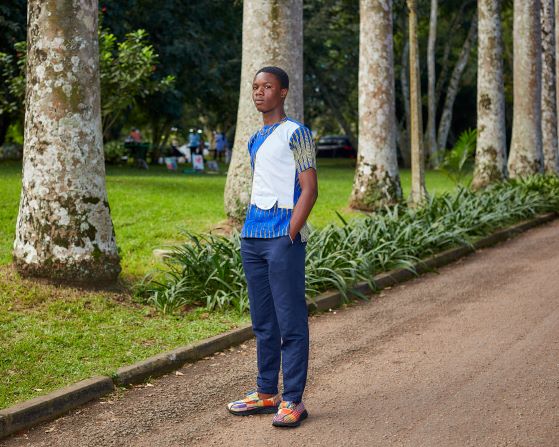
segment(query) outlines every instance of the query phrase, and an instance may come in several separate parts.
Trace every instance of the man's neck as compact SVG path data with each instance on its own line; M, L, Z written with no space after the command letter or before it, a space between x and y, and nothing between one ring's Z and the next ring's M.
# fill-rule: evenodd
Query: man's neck
M281 109L273 110L269 112L263 113L263 121L264 125L272 125L280 121L286 117L285 110L284 112L283 106Z

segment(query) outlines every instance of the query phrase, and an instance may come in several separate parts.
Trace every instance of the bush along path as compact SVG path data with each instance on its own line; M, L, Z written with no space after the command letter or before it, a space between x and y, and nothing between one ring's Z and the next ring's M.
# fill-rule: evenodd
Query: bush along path
M413 264L421 259L449 248L463 245L471 246L474 241L501 228L546 212L559 212L559 177L538 175L522 180L511 180L494 185L480 192L473 192L463 187L453 194L445 194L431 198L421 208L413 209L401 204L348 222L341 218L343 226L331 225L312 233L307 248L306 280L307 297L311 299L327 289L335 289L347 300L350 294L365 299L364 295L352 287L363 280L374 290L375 286L372 279L375 274L397 268L414 269ZM186 233L187 241L181 245L173 247L165 259L165 269L150 274L137 286L137 296L166 314L186 304L205 305L209 310L231 308L244 312L248 309L248 298L240 254L240 239L238 233L230 237Z

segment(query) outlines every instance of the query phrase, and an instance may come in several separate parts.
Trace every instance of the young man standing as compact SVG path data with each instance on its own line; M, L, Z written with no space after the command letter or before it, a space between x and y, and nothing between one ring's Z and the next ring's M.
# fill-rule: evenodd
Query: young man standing
M274 426L297 427L308 415L302 400L307 374L309 346L308 317L305 296L305 250L309 231L306 221L318 196L314 141L308 128L285 115L284 104L289 86L289 76L279 67L263 67L254 77L252 98L258 111L262 113L264 126L251 137L248 144L253 176L251 199L241 234L241 254L248 287L252 324L257 343L257 390L248 394L245 398L228 404L227 409L234 415L246 415L264 413L276 413L272 422ZM278 391L280 360L283 372L284 391L281 399Z

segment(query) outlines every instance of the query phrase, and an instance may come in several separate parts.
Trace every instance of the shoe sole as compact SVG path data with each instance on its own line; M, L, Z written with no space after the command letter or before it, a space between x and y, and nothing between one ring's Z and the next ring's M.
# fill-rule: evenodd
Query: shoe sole
M293 428L294 427L298 427L302 421L306 419L308 416L308 412L305 410L301 415L298 421L290 423L280 422L275 422L277 421L272 422L272 425L278 427L289 427Z
M278 411L278 407L267 406L265 407L257 407L249 410L241 411L236 411L232 410L227 407L227 410L232 414L238 416L248 416L256 414L274 414Z

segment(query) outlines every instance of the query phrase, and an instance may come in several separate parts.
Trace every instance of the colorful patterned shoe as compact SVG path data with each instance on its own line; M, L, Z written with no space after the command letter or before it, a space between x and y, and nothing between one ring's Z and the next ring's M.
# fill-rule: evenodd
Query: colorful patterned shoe
M231 403L227 404L227 408L229 412L235 415L244 416L255 414L271 414L277 411L280 400L279 394L271 398L265 399L260 399L256 391L248 392L245 398Z
M280 405L276 414L273 419L272 425L279 427L296 427L300 425L301 421L308 417L308 413L305 408L303 402L298 403L286 401L282 401Z

